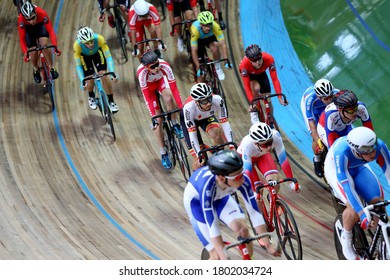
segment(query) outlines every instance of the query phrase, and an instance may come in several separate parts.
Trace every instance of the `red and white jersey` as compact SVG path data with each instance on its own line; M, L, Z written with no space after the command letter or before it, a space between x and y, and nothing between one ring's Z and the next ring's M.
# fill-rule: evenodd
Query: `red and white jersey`
M154 5L150 4L149 5L149 11L146 17L140 17L135 13L134 6L132 5L129 12L128 17L128 21L130 29L131 30L136 30L136 26L145 25L149 25L152 23L155 25L160 25L161 22L159 14L157 9Z

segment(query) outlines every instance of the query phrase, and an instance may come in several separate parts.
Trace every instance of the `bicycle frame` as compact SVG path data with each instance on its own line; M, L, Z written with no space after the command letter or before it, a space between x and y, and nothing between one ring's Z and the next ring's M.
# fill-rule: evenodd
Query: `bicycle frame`
M281 93L279 94L264 94L260 93L260 96L259 96L255 98L251 101L251 105L252 107L256 106L258 110L259 114L259 118L261 122L268 124L271 128L275 128L279 131L278 125L277 125L276 121L271 113L271 110L269 102L269 98L282 96L284 101L287 102L287 99L285 95Z

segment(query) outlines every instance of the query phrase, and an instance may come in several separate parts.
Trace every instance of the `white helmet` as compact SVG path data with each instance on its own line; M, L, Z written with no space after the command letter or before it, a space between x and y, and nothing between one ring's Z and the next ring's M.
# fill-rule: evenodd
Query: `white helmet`
M85 43L94 39L94 34L93 30L89 27L85 26L81 26L83 27L80 27L77 33L77 38L79 39L81 43Z
M332 84L329 80L325 79L320 79L314 84L314 88L317 96L320 97L326 97L333 96L333 90L334 88Z
M138 0L134 2L133 6L136 14L140 16L144 16L145 15L149 12L149 3L148 3L144 0Z
M22 6L20 11L23 16L23 17L27 18L31 18L34 13L35 15L35 7L31 3L27 1Z
M347 136L347 142L351 149L359 154L365 154L373 152L376 148L377 138L375 132L368 128L363 126L362 126L355 128L350 131Z
M253 124L250 129L249 134L253 141L259 143L264 143L268 141L273 138L273 133L271 127L265 123L261 122L259 122L254 124Z
M205 99L211 96L212 94L212 90L210 86L208 84L204 83L198 83L191 87L190 93L191 97L196 101Z

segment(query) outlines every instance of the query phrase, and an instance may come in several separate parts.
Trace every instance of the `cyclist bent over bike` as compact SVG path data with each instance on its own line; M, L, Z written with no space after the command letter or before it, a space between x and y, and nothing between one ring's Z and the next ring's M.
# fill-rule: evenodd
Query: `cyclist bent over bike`
M157 54L151 50L141 56L141 63L137 70L137 77L148 109L152 117L162 113L159 100L158 94L161 94L168 111L174 110L176 106L174 104L173 99L174 99L178 108L182 108L183 106L182 100L176 82L172 69L166 61L159 59ZM169 169L173 166L169 159L164 143L162 128L161 123L163 119L159 118L152 128L154 131L159 144L163 167ZM183 134L181 126L177 122L176 117L172 115L172 121L175 131L179 138L183 138Z
M107 68L109 72L115 72L113 59L108 46L103 36L94 33L92 29L86 26L79 27L77 34L77 39L73 45L74 57L76 65L76 70L81 83L85 77L92 76L95 72L95 67L99 75L106 73ZM118 107L114 100L111 81L107 76L101 78L102 80L102 85L107 95L110 109L113 114L119 111ZM94 80L88 80L85 85L81 84L81 88L88 91L88 100L89 106L92 110L96 110L97 106L94 89ZM117 78L111 77L115 83L117 82Z
M228 120L226 107L222 98L218 95L213 95L213 92L210 86L205 83L198 83L193 86L190 91L190 95L185 102L182 112L181 124L184 129L183 131L187 147L194 159L193 166L193 171L203 165L204 161L202 163L197 154L205 147L198 127L201 127L213 141L213 145L219 145L228 142L233 142L233 135L230 124Z
M184 195L183 200L185 208L195 232L204 247L208 250L211 260L225 260L227 257L224 252L225 247L219 226L219 220L233 230L237 236L249 237L249 230L246 224L245 216L238 203L231 194L237 191L241 192L245 205L257 234L266 233L267 229L264 219L257 207L254 194L251 187L251 182L247 175L243 173L243 162L237 151L221 150L212 155L208 161L207 165L195 171L190 178L184 191ZM281 253L270 242L268 236L261 239L269 254L280 257ZM250 256L253 256L253 243L247 245Z
M390 172L389 168L390 160L390 153L386 145L381 139L377 139L376 134L370 129L366 127L357 127L349 132L348 135L338 138L330 148L325 159L324 169L325 177L333 190L333 194L344 203L346 207L342 214L343 228L340 240L344 255L348 260L361 259L355 250L352 244L352 230L355 224L360 221L360 226L364 229L371 227L371 215L363 210L364 206L362 200L368 204L372 204L383 200L384 196L383 189L377 177L369 166L369 162L376 161L383 171L388 184L390 183Z
M33 71L34 81L37 83L41 83L42 79L38 66L38 52L33 52L28 55L28 50L36 48L38 42L40 46L47 46L49 42L49 37L52 45L57 46L57 38L53 27L47 12L41 8L26 1L21 7L21 11L18 17L18 30L21 49L24 55L24 61L27 62L31 60L34 69ZM51 75L53 79L57 79L59 75L53 64L52 53L51 49L45 49L43 52L47 63L50 68ZM54 51L57 56L61 55L61 53L58 49Z
M245 55L240 63L239 68L241 76L244 86L247 99L251 103L253 99L260 96L260 94L267 94L271 93L271 89L269 80L266 71L268 69L271 77L276 94L281 94L282 92L281 85L277 75L276 67L274 59L270 54L263 52L259 46L255 44L251 44L245 50ZM250 104L249 110L252 124L259 122L258 113L255 106L254 108ZM278 96L279 103L284 106L288 105L288 102L284 100L282 96ZM272 116L273 114L273 106L271 100L269 100Z

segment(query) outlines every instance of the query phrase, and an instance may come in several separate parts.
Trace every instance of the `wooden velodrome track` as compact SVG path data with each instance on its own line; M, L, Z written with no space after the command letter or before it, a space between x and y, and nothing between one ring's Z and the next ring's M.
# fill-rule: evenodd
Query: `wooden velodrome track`
M56 66L60 74L59 79L55 81L57 110L51 114L49 99L41 87L33 82L31 65L23 62L16 25L16 10L9 0L1 2L0 16L1 28L1 67L0 192L0 259L65 259L110 259L114 260L131 259L199 259L201 247L187 218L182 202L182 196L185 183L179 171L166 172L161 166L155 138L149 128L150 118L135 79L135 72L138 62L132 58L125 64L120 63L121 52L117 43L115 31L106 24L99 23L96 1L64 1L60 8L61 1L34 1L38 5L45 8L54 22L59 21L57 33L62 56L56 59ZM82 25L88 25L107 39L116 63L116 71L121 80L114 86L116 100L120 109L114 118L117 140L113 142L107 126L104 126L99 112L90 110L87 103L87 95L80 90L80 84L75 72L72 49L77 28ZM289 201L298 223L304 248L304 259L335 259L332 226L335 214L329 194L296 165L292 164L296 176L305 188L299 195L283 189L280 193ZM226 79L223 83L228 95L230 119L238 141L248 132L250 121L246 111L247 103L243 96L236 72L225 70ZM170 38L168 19L163 24L163 31L168 50L164 56L173 66L183 98L187 97L192 84L189 65L184 54L177 53L175 41ZM238 22L230 22L227 34L236 67L242 55L242 47ZM307 168L312 175L312 165L297 152L285 139L292 160ZM235 19L239 8L237 0L225 0L230 19ZM256 258L272 258L257 248ZM230 241L234 238L227 230L226 236ZM60 7L59 19L57 13Z

